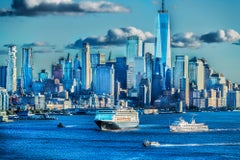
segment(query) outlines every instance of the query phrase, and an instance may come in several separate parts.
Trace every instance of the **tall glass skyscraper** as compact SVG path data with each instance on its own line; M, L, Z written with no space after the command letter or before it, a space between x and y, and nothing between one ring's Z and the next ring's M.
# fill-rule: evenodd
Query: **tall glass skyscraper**
M64 74L63 81L64 89L66 90L70 90L73 84L73 73L72 60L70 58L70 54L68 54L68 56L65 62Z
M26 91L30 91L32 83L33 74L32 71L33 71L32 68L32 48L22 48L22 88Z
M170 89L172 87L167 85L171 84L172 83L166 82L166 78L169 82L169 77L167 79L166 74L168 70L168 73L170 68L171 68L171 60L170 41L170 28L169 15L167 10L165 10L164 5L164 0L162 0L162 9L158 11L157 19L156 24L156 37L155 50L154 59L155 57L154 63L155 67L154 67L155 69L157 64L158 65L156 62L156 58L161 58L160 65L161 63L160 67L162 82L162 87L161 85L162 90ZM155 70L155 74L160 74L156 71L158 70Z
M82 75L81 77L82 81L82 89L89 89L92 81L92 71L91 67L90 54L90 47L89 43L83 43L82 50L82 73L81 71Z
M141 57L142 55L142 40L137 36L130 36L129 38L128 36L127 47L127 61L130 62L134 62L134 58L137 57Z
M17 59L16 54L17 52L16 47L15 45L11 45L7 48L9 49L8 53L8 57L7 74L7 79L6 88L8 92L15 92L17 89L17 74L16 59Z
M188 78L188 56L182 55L178 55L174 58L176 58L175 60L174 75L173 77L174 81L173 79L174 88L176 89L180 89L180 80L183 78Z

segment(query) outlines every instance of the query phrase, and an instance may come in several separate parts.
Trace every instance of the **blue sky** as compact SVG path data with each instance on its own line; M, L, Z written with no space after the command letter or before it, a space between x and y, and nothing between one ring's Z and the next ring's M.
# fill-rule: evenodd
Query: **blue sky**
M154 36L155 28L155 20L157 12L161 5L161 1L153 0L108 0L102 1L96 0L94 1L81 0L0 0L0 65L5 65L7 49L4 45L11 44L16 44L18 48L18 54L21 54L21 46L33 47L34 67L34 76L42 69L46 69L50 72L51 63L57 63L59 57L66 56L68 51L73 58L76 53L80 53L78 42L86 40L90 41L90 45L94 46L91 50L92 53L99 51L107 54L110 50L116 55L125 55L125 41L127 36L134 34L138 34L145 40L149 40ZM186 54L190 57L196 56L205 58L211 67L217 71L224 74L231 81L240 83L240 74L238 70L240 67L239 59L240 61L240 27L239 14L240 1L238 0L173 0L165 0L165 4L166 8L169 12L171 20L172 54L172 62L177 54Z

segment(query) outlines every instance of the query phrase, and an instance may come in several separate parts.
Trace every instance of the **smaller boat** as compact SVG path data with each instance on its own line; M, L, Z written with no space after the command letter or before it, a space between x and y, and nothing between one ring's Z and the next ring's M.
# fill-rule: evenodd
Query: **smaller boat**
M63 124L61 122L56 126L59 128L64 128Z
M148 146L152 146L156 147L160 146L160 143L155 141L151 141L153 142L146 140L143 142L143 146L148 147Z
M170 127L170 131L173 132L200 132L209 131L208 126L203 123L196 123L194 118L192 118L192 121L190 123L185 121L184 119L180 118L179 121L175 121L172 125L168 126Z

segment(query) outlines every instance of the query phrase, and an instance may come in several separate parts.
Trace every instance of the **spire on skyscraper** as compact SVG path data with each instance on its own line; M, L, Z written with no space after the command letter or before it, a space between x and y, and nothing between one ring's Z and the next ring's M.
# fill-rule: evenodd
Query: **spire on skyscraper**
M165 10L165 5L164 0L162 0L162 3L161 10L157 11L163 13L167 12L167 10Z

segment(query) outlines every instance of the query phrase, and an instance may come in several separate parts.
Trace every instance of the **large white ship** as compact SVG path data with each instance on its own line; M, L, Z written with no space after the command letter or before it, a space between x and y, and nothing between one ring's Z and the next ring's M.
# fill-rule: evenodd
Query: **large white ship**
M201 132L208 131L208 126L203 123L197 123L196 124L195 119L192 118L192 119L191 123L186 122L184 119L180 118L179 121L174 122L171 126L170 124L170 131L173 132Z
M96 112L95 120L94 120L98 127L102 130L110 130L125 129L134 128L138 127L139 123L138 112L136 111L132 108L108 108L106 109L98 109Z

